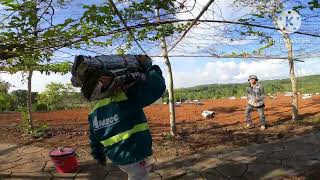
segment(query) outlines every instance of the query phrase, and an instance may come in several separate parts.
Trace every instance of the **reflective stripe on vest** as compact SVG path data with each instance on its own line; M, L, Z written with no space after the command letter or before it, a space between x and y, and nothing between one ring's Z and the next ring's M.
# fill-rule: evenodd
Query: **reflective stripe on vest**
M115 95L115 96L108 98L103 99L98 101L94 107L89 114L89 115L91 114L99 108L107 105L111 103L112 102L118 102L123 101L128 99L126 95L123 91L120 92Z
M147 123L143 123L141 124L136 125L131 129L126 131L118 134L107 139L99 142L104 145L104 147L110 146L119 142L127 139L132 135L136 133L141 132L149 129Z

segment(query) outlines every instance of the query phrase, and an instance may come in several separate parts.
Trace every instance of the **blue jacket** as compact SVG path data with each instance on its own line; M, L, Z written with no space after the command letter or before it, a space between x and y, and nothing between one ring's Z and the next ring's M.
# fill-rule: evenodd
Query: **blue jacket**
M99 100L93 109L89 114L88 118L90 130L90 143L93 157L97 160L104 160L107 156L115 165L125 165L137 162L147 157L152 155L152 138L143 109L145 107L151 104L160 98L166 89L165 82L160 69L158 66L152 66L146 73L146 81L137 83L132 86L125 92L118 92L114 97Z

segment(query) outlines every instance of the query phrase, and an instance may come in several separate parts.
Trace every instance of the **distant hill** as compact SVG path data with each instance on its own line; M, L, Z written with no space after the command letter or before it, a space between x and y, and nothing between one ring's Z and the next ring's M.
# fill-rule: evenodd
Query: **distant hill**
M202 85L189 88L185 88L177 89L175 91L176 100L178 101L182 100L183 101L189 99L189 100L198 99L211 99L225 97L235 96L239 97L245 95L245 90L249 83L242 83L240 84L216 84ZM314 75L310 76L306 76L297 78L299 92L304 93L313 93L320 92L320 75ZM259 83L263 84L265 89L266 94L271 93L273 94L279 92L284 92L291 91L291 83L290 79L281 79L277 80L273 80L259 81ZM167 101L168 93L166 92L164 96L164 101Z

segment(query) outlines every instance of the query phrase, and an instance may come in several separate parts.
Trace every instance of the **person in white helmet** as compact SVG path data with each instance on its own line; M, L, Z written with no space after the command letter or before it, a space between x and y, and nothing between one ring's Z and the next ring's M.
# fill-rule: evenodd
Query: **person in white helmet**
M265 96L264 93L264 89L262 85L257 83L258 81L258 79L256 75L250 75L248 79L249 83L249 87L246 88L247 96L248 103L247 107L245 111L246 121L247 122L246 127L248 128L252 127L252 123L251 112L255 109L257 109L259 113L261 125L260 129L263 130L265 130L267 126L266 117L265 119L264 110L265 105L264 100Z

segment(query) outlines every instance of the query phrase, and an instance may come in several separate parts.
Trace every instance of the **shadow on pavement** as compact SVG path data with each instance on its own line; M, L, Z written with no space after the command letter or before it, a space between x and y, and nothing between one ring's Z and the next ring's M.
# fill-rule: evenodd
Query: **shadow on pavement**
M215 150L203 152L188 156L180 157L170 160L163 161L157 163L154 170L167 179L193 179L197 178L212 179L278 179L289 178L316 179L320 179L320 159L318 155L320 152L319 142L320 138L320 134L318 133L315 135L309 135L300 137L293 139L280 142L260 144L232 150Z

